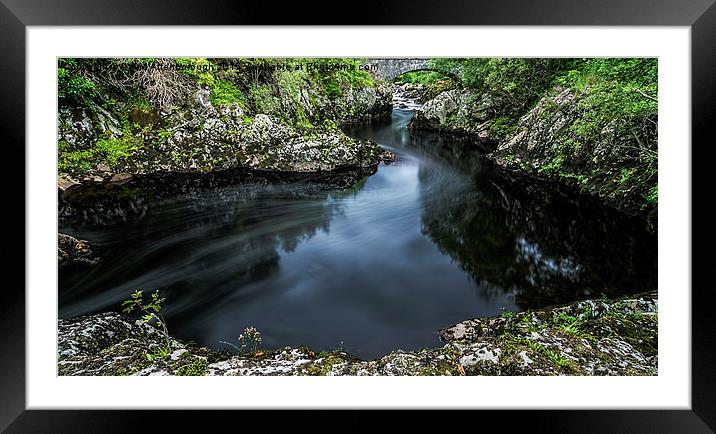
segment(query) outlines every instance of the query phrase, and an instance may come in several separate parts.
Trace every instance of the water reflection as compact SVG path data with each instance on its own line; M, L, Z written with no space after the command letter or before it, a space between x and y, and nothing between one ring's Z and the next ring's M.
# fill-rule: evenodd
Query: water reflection
M399 160L346 189L346 177L315 179L273 179L247 174L207 182L191 179L125 186L106 197L85 202L61 201L60 231L92 241L103 260L95 269L62 270L59 277L60 317L117 309L132 289L160 289L167 298L167 321L173 334L212 347L234 340L245 326L254 325L262 332L265 346L306 345L318 350L342 347L362 358L374 358L393 350L440 345L435 330L462 320L571 300L590 294L617 294L656 288L655 240L642 233L638 224L582 199L555 193L536 185L508 182L480 166L478 145L456 139L413 133L405 129L412 113L396 110L391 123L353 127L349 134L373 139L398 154Z
M420 177L428 187L422 216L423 230L439 246L440 250L451 257L479 283L504 291L513 291L520 309L537 308L553 304L564 303L588 296L616 296L631 292L657 288L657 239L644 230L644 223L603 207L586 198L553 191L543 185L505 180L474 162L464 165L469 159L454 155L448 160L454 166L463 165L463 182L447 178L441 170L426 166L421 167Z

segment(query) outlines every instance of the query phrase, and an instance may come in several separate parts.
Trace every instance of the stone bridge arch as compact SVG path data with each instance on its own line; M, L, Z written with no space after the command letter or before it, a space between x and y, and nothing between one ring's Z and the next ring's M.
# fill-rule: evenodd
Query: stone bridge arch
M393 58L389 59L370 59L363 64L374 71L382 78L386 81L390 81L403 74L416 71L432 71L440 73L460 81L459 75L460 73L459 69L448 71L441 70L430 67L429 63L429 59L420 59Z

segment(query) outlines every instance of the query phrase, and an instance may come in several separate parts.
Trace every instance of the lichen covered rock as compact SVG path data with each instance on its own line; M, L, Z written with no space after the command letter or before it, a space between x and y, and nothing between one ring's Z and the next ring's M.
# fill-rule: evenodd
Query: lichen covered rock
M128 79L118 84L111 80L103 81L106 72L90 60L80 62L98 84L93 91L82 98L62 99L58 112L59 170L64 180L73 179L75 184L119 182L116 178L119 173L124 177L184 173L202 174L237 169L306 173L360 168L378 164L379 149L374 143L348 138L339 127L343 125L389 116L392 109L392 87L378 78L362 77L360 83L334 77L331 73L311 73L302 69L260 69L260 78L247 71L238 59L216 59L212 61L179 61L221 67L200 77L194 72L173 73L171 69L152 69L157 62L150 62L137 70L150 75L152 84L166 87L172 98L161 103L151 98L158 89ZM162 64L173 65L174 61L163 60ZM59 188L72 188L64 182Z
M628 213L646 217L648 229L656 233L657 221L657 175L656 152L648 138L655 134L656 120L636 118L615 119L605 125L590 121L605 109L600 104L606 104L592 95L589 87L578 91L557 86L548 91L529 111L516 120L500 115L497 98L488 92L477 94L467 89L454 89L442 92L417 111L410 124L412 130L430 130L476 138L488 153L485 158L507 173L550 181L556 185L567 186L600 199L605 203ZM596 131L590 131L596 125L600 128Z
M616 127L616 123L609 124L596 134L594 139L586 142L580 136L580 128L586 128L581 120L593 115L595 108L591 106L586 93L557 87L553 93L541 99L534 108L520 118L515 135L501 142L488 158L497 165L510 171L557 182L577 188L582 192L598 197L610 205L633 214L644 214L649 216L651 229L656 230L656 203L646 199L656 186L656 160L644 156L649 151L632 130Z
M134 322L118 314L110 313L59 321L58 367L60 375L210 375L215 376L238 375L452 375L657 375L657 340L658 306L656 294L644 294L617 300L598 299L578 302L563 306L513 314L508 312L501 317L468 320L439 331L445 346L408 352L398 350L376 360L359 360L342 350L316 352L304 347L260 350L247 355L240 355L187 346L172 338L169 350L160 332L151 326Z
M390 116L393 106L392 101L393 89L388 83L379 83L373 87L350 88L345 90L341 96L333 101L323 101L320 110L328 112L330 118L343 125L347 124L364 122L374 119L386 118Z
M83 265L94 265L98 262L98 258L95 257L91 249L89 242L84 240L80 240L66 234L58 233L58 266Z
M428 101L416 112L408 128L412 129L437 131L450 134L473 136L485 140L490 138L490 98L480 96L467 89L452 89L440 93L435 98Z

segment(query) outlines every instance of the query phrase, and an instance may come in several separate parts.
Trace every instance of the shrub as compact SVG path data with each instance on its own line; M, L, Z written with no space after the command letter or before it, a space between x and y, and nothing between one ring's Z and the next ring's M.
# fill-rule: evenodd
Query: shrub
M164 350L164 354L168 355L171 345L170 337L168 331L164 318L161 312L162 308L162 304L166 298L161 298L158 291L153 292L149 299L145 301L142 290L138 290L133 292L130 298L122 303L123 312L127 313L131 313L136 310L142 315L140 321L146 324L154 323L161 331L165 340L166 346Z
M61 102L67 103L69 102L80 103L85 99L95 96L96 85L93 81L81 74L81 70L78 65L76 59L64 59L60 58L58 61L57 78L58 88L58 97Z
M214 106L227 105L234 103L238 103L242 108L245 106L246 100L242 91L229 81L225 80L216 80L212 86L211 101Z

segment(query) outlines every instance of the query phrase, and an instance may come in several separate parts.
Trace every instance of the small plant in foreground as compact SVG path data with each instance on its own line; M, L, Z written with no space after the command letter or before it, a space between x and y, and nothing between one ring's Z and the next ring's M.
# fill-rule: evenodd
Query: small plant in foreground
M161 314L162 304L166 298L161 298L158 290L151 294L150 299L145 301L142 290L137 290L132 294L130 299L126 300L122 303L123 311L129 314L136 310L142 314L140 321L147 324L154 323L162 332L166 345L165 349L147 357L151 360L158 357L166 357L170 351L171 345L169 333L163 315Z
M154 352L150 353L145 353L145 355L149 361L160 360L162 360L168 357L170 353L170 351L169 347L160 347L159 349Z
M238 345L223 341L219 341L222 343L230 346L236 350L241 355L251 354L256 352L262 340L260 332L254 326L250 326L245 329L243 333L239 335L238 341Z
M515 315L515 313L511 311L504 311L501 313L501 317L506 319L509 318L513 318Z

